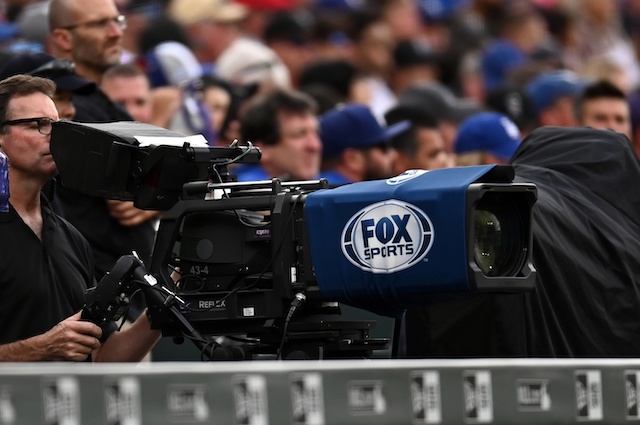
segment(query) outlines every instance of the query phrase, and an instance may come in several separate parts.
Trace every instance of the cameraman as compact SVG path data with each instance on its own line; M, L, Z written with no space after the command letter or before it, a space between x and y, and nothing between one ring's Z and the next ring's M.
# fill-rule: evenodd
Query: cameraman
M140 361L159 339L160 332L151 330L147 317L144 313L132 326L121 332L113 332L81 319L80 310L83 304L86 287L93 284L93 260L89 244L74 227L54 213L41 191L46 182L57 174L57 168L49 149L53 121L58 120L58 113L52 99L56 85L49 80L33 76L17 75L0 81L0 147L9 158L10 212L0 215L0 312L0 361L84 361L90 357L94 361Z

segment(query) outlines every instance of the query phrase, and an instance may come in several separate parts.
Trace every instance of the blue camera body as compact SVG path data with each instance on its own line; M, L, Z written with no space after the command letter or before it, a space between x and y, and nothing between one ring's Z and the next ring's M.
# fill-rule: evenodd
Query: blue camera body
M391 179L357 183L311 193L306 199L305 212L310 249L317 281L323 297L370 309L375 305L377 311L393 315L406 306L433 302L435 293L442 294L494 291L520 291L532 288L535 271L530 260L530 208L535 200L535 185L512 183L513 168L492 165L450 168L439 170L411 170ZM519 228L527 234L516 235L523 251L515 267L505 275L487 276L476 262L474 218L474 209L488 192L497 192L517 197L512 212L522 224Z

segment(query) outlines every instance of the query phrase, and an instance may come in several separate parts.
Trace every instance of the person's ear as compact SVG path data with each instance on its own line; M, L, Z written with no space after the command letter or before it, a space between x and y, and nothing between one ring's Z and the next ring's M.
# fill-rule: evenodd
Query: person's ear
M365 155L361 150L357 149L348 148L343 151L342 156L342 161L345 167L353 171L359 172L365 168Z
M55 28L51 33L51 37L56 48L61 52L71 52L73 49L73 37L71 31L65 29L59 28Z

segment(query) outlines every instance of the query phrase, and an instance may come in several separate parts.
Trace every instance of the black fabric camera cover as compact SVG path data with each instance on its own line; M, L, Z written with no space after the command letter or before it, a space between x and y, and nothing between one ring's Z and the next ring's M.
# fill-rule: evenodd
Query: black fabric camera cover
M406 324L406 354L411 357L636 357L640 354L640 163L629 139L614 131L579 128L543 127L532 132L523 142L511 161L516 173L516 181L536 183L538 190L538 199L533 209L533 260L538 273L535 291L524 294L492 294L434 304L423 308L408 310Z

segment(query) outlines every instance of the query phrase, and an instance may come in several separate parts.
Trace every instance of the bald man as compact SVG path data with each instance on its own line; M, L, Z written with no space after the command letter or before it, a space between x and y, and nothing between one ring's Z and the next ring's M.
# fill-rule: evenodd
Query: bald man
M105 71L110 67L119 63L123 52L122 42L127 18L119 13L113 0L51 0L49 8L49 23L55 51L55 56L65 58L72 61L76 64L76 72L81 76L99 84Z
M76 111L74 120L82 122L97 122L130 121L131 117L122 107L109 99L98 87L106 70L121 61L123 32L126 28L126 18L119 13L113 0L51 0L49 7L49 23L56 56L74 61L77 74L96 83L96 88L89 93L75 96L73 100ZM100 279L106 271L110 270L118 259L134 250L147 262L150 258L155 232L152 221L157 216L156 212L139 210L130 202L103 199L78 193L57 184L54 208L76 227L90 243L94 254L96 279Z

